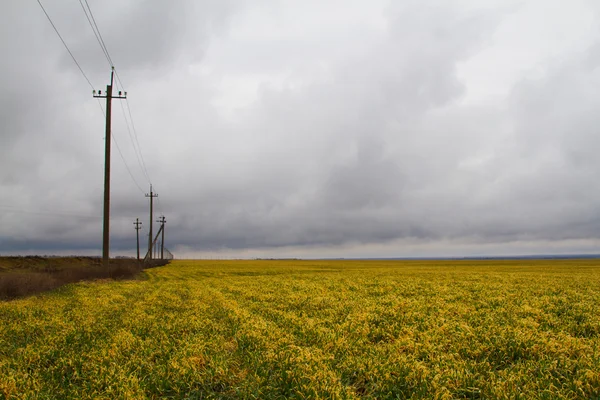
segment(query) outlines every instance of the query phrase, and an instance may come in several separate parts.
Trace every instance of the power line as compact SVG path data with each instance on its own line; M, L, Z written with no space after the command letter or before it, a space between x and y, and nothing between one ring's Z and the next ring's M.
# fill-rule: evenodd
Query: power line
M153 199L158 197L158 194L154 193L153 191L152 184L150 187L150 193L145 195L145 196L150 198L150 209L149 230L148 248L148 252L150 255L150 260L152 257L152 240L153 240L152 236L153 230L152 231L153 225Z
M149 184L151 184L151 181L147 172L139 144L136 148L137 137L137 133L135 136L135 143L130 126L129 121L125 112L125 109L122 102L120 102L121 107L125 121L128 133L139 165ZM125 90L123 86L118 77L117 73L117 81L121 84L121 88L124 92ZM133 128L135 134L135 129L133 123L133 119L131 119L131 125ZM127 97L125 100L127 101Z
M49 15L46 11L41 2L37 0L38 3L66 49L88 83L93 90L94 87L78 62L62 37ZM145 193L133 175L124 157L115 137L113 135L112 139L116 146L119 154L128 172L135 184L142 193ZM105 47L99 31L96 36L106 56L108 61L112 64L109 54ZM86 0L85 2L90 12L94 26L97 26L89 8L89 5ZM93 30L94 29L85 9L84 7L83 9ZM105 112L99 100L97 101L104 116ZM80 4L83 5L80 0ZM95 35L96 31L94 31Z
M98 26L92 11L87 0L79 0L81 6L88 22L95 36L97 41L105 56L110 66L114 69L114 64L111 57ZM138 163L148 182L151 183L143 157L139 143L128 100L126 100L130 118L135 138L135 144L129 125L123 104L121 104L122 111L124 116L127 128ZM123 91L126 91L119 76L115 71L118 83L119 83ZM137 182L136 185L141 189ZM128 171L129 167L126 164ZM121 152L117 145L119 152Z
M114 134L111 136L113 142L114 142L119 154L121 159L134 183L137 187L142 193L145 193L135 178L128 165L124 157L116 138ZM105 110L104 109L99 99L97 99L101 111L104 116L106 116Z
M39 0L37 0L38 3L57 34L61 41L73 60L88 83L93 90L94 87L78 62L62 37L59 32L52 20ZM128 172L135 184L142 193L144 193L144 191L138 183L127 164L115 137L113 136L113 141L117 148L119 154ZM102 36L98 37L100 31L96 36L110 64L111 62L108 52L103 45L104 43L101 37ZM85 9L83 8L84 11L92 29L94 29ZM104 116L105 112L99 100L98 101L99 105ZM92 17L93 24L97 27L90 8L90 14ZM85 2L89 9L89 6L85 0ZM83 5L80 0L80 4ZM94 31L95 35L97 33Z
M125 121L127 129L128 135L132 144L132 146L134 150L138 164L140 168L146 177L148 181L149 184L151 182L150 181L147 176L142 165L142 163L140 157L136 148L133 136L131 130L130 125L125 113L125 109L123 105L123 102L120 102L121 108Z
M80 1L81 5L99 44L103 51L110 65L113 72L117 77L117 81L121 86L124 92L124 86L119 76L115 71L114 65L102 36L87 0L84 0L89 12L89 17L81 0ZM150 195L152 201L152 186L141 150L129 104L127 102L131 124L133 128L137 145L137 149L133 140L125 112L124 107L121 105L129 135L137 158L143 172L150 184L151 190ZM105 235L103 249L103 257L105 264L108 264L108 223L106 220L106 205L108 202L106 195L107 185L105 182ZM113 140L130 176L138 188L143 192L140 186L137 182L125 160L118 144L113 135ZM151 209L150 217L149 249L151 249L152 231L152 211ZM113 81L111 75L111 86L107 88L109 97L112 90ZM110 131L109 125L110 121L107 121L107 136ZM106 114L109 115L109 109ZM125 92L125 99L127 97Z
M111 138L115 145L117 149L121 159L134 183L137 187L142 193L146 193L145 192L141 187L135 178L128 165L123 155L119 145L114 134L111 137ZM99 99L98 98L98 102L103 115L106 117L106 114L101 104Z
M127 106L128 112L130 119L132 128L137 146L137 152L138 150L141 163L142 169L146 178L150 184L152 183L147 169L141 148L138 138L137 132L132 114L130 105L128 100L126 97L125 101ZM120 85L123 91L126 91L124 86L118 73L115 69L115 73L117 80L118 84ZM135 150L135 145L134 148Z
M97 98L97 101L99 105L101 111L104 116L105 116L105 111L99 98Z
M97 24L95 18L87 0L78 0L83 10L87 20L95 36L97 41L109 64L114 71L114 64ZM150 184L150 180L143 160L143 155L141 158L141 149L138 141L138 148L136 148L125 112L123 104L121 104L122 112L123 112L127 128L138 163ZM125 164L128 171L134 180L135 183L142 192L144 192L135 179L123 157L122 153L115 139L114 140L118 150ZM120 84L123 91L125 90L119 77L115 70L115 75L117 76L117 80ZM131 120L132 126L133 126L133 118ZM137 133L136 135L136 142L137 140ZM134 128L133 128L135 133L135 126Z
M114 72L114 64L99 29L92 11L87 0L84 0L85 6L81 0L79 1L88 22L109 64ZM121 106L126 123L129 135L138 161L144 174L150 183L148 172L142 154L129 103L127 103L128 110L135 137L136 147L123 105ZM47 12L43 6L40 0L36 0L65 48L78 68L90 87L94 90L94 87L77 60L71 51ZM6 213L18 213L61 217L94 218L92 219L100 218L100 216L89 216L61 213L53 213L38 211L23 210L12 207L0 206L0 208L10 208ZM120 156L131 178L140 191L144 194L144 191L138 183L131 171L120 148L115 136L111 134L112 138L107 139L114 142ZM99 106L103 115L111 110L105 111L102 107L102 105L98 99ZM105 211L104 216L106 227L108 217L105 204ZM117 75L118 82L123 86L119 76ZM106 255L103 257L108 261L108 251ZM149 234L149 240L151 240L151 234ZM152 225L152 215L150 219Z
M112 67L112 62L108 53L99 35L99 30L98 33L94 27L95 23L95 20L93 24L91 18L90 20L90 14L91 16L93 20L93 14L92 16L91 13L91 9L90 12L89 16L88 13L82 1L83 0L79 0L81 6L91 28L107 60L110 66ZM86 0L86 4L87 6L87 2ZM89 4L88 7L89 9Z
M98 34L99 38L99 43L103 49L106 55L111 67L115 66L114 65L111 58L107 48L104 42L103 38L97 25L91 9L89 5L87 0L84 0L86 5L88 9L93 22L94 27Z
M157 198L157 206L158 210L161 215L164 215L160 202L159 198L157 196L156 200Z
M66 49L77 66L83 76L91 88L94 89L94 87L73 54L60 34L58 30L54 24L52 20L41 3L40 0L37 0L37 1L47 18Z
M116 139L114 135L112 135L112 139L115 144L119 154L128 172L135 184L142 193L146 193L145 192L141 187L133 175L128 165L127 164Z

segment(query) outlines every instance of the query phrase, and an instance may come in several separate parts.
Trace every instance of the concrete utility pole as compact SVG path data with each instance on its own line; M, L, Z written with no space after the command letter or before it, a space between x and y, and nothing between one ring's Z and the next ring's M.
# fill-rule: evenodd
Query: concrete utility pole
M100 89L96 95L95 89L93 92L93 97L98 98L106 98L106 116L105 149L105 160L104 183L104 200L103 223L103 250L102 254L104 267L108 267L109 261L109 225L110 203L110 167L111 145L111 102L113 98L121 99L125 99L127 95L126 91L123 96L121 91L119 91L118 96L112 96L112 88L114 77L114 67L112 67L111 76L111 81L110 85L107 85L105 94L104 95Z
M133 224L135 225L137 246L137 259L139 262L140 258L140 254L139 237L139 231L141 228L142 222L139 221L139 218L136 218L136 220Z
M165 226L166 220L164 216L165 215L163 215L156 221L161 223L161 259L164 259L164 242Z
M153 231L153 198L158 197L158 194L154 194L152 190L152 185L150 185L150 194L145 194L145 197L149 197L150 199L150 217L149 219L150 223L149 228L148 249L148 254L150 259L152 259L152 245L153 237L152 239Z

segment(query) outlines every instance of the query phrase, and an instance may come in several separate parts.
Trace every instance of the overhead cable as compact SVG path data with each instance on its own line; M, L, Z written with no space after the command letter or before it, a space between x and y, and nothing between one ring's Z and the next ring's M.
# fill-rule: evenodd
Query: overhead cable
M83 76L91 88L94 89L94 87L73 54L60 34L58 30L54 24L52 20L41 3L40 0L37 0L38 3L58 36L71 57L74 62L77 66Z

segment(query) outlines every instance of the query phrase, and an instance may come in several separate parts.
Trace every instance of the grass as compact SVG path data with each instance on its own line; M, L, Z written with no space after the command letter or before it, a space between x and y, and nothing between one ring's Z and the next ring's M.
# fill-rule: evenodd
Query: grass
M242 398L271 399L298 398L579 399L600 398L600 260L505 261L174 261L170 265L144 271L147 280L85 282L64 286L49 293L0 304L0 398L52 398L63 399L98 398Z
M0 300L4 300L27 296L54 289L63 285L86 280L103 279L130 279L138 275L142 270L143 265L132 259L116 259L110 260L109 268L103 267L101 259L89 257L44 257L28 256L26 257L0 257Z

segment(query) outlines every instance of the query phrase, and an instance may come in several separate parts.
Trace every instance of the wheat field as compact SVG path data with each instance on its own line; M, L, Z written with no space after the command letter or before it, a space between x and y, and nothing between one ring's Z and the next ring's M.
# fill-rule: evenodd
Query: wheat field
M145 271L138 280L82 282L32 297L0 303L0 399L64 399L225 398L272 399L302 398L381 399L390 398L581 399L600 398L600 260L422 261L180 261Z

